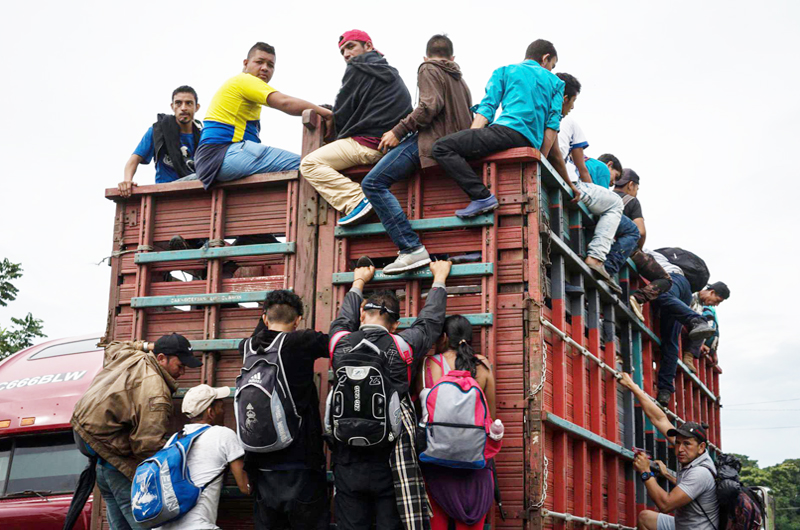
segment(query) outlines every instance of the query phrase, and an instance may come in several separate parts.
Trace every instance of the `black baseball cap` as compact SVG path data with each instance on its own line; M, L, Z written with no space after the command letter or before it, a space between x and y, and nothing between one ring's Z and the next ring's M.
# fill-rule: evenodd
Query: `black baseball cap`
M721 297L725 300L729 299L730 293L728 286L723 282L719 281L709 284L707 288L712 290Z
M693 422L687 422L677 428L668 430L666 435L669 437L681 436L694 438L700 442L707 442L707 437L705 428L700 424Z
M158 339L155 343L153 350L155 354L164 353L162 354L177 356L184 365L190 368L197 368L202 366L202 362L193 355L193 351L190 342L180 334L174 333L170 335L165 335Z
M637 173L633 170L629 168L625 168L620 176L615 180L614 187L621 187L625 185L630 182L634 182L634 183L639 185L640 179Z

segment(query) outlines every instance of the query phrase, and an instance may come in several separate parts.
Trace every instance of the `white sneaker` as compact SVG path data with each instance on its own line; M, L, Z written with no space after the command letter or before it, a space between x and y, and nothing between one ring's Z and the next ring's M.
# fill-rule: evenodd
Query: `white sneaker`
M383 268L383 273L387 275L392 275L399 274L425 266L431 262L430 256L424 246L422 248L411 253L400 253L397 259L392 263Z

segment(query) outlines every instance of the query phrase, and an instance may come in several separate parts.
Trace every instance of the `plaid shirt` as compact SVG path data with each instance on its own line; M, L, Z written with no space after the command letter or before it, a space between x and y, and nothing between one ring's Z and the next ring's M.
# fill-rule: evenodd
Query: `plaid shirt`
M404 427L397 441L390 459L390 465L392 469L397 505L401 520L406 530L429 530L432 511L426 492L422 473L419 466L415 444L415 434L416 417L413 407L407 397L401 400L401 417Z

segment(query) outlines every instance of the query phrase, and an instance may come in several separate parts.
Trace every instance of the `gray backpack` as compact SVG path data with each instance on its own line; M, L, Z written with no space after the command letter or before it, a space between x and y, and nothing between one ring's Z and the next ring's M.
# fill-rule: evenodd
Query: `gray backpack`
M267 348L260 347L254 350L252 346L252 338L245 340L243 364L240 375L236 378L236 391L234 397L234 408L237 426L237 435L246 451L265 453L279 451L289 446L297 437L302 424L302 419L298 413L287 381L281 357L281 351L285 338L285 333L280 333Z

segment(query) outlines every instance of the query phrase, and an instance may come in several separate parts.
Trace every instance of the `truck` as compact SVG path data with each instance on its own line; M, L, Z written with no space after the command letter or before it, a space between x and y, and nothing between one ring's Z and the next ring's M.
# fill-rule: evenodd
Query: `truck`
M564 529L571 523L633 530L638 512L651 504L632 467L633 448L643 448L675 470L678 466L663 436L651 425L629 392L616 384L621 372L628 372L652 396L660 356L657 317L647 304L643 322L627 306L628 295L643 283L631 261L618 275L622 296L592 274L582 259L595 221L584 205L571 203L571 190L535 148L514 148L473 162L501 204L495 212L464 220L455 217L452 211L467 204L467 196L437 167L421 171L392 188L430 253L441 258L470 255L476 258L453 266L448 285L448 314L464 314L474 326L474 349L491 360L497 382L497 414L506 426L503 449L495 461L506 518L495 511L486 523L493 528ZM353 278L354 265L360 256L368 254L380 269L395 258L396 250L377 219L352 227L337 226L338 215L296 171L255 175L205 190L197 181L138 186L124 199L116 188L106 189L106 198L115 203L107 340L154 339L175 331L187 337L204 362L201 368L186 371L175 399L179 400L187 388L199 383L232 387L242 365L237 344L252 333L262 312L258 305L271 289L291 289L303 298L306 325L326 332ZM721 448L720 367L704 357L695 372L680 362L675 395L667 410L673 422L707 422L713 449ZM432 282L430 271L422 269L394 277L377 272L372 287L393 289L401 299L401 326L409 325L420 310ZM223 528L252 528L252 502L227 487L220 507L218 525ZM321 118L309 110L303 116L302 156L323 145ZM316 365L319 393L324 397L329 387L329 362L321 359ZM203 243L187 250L170 250L169 241L176 235ZM103 509L93 511L92 529L106 528ZM357 181L370 168L356 166L345 173ZM233 427L232 402L227 402L229 427Z
M97 347L101 334L96 334L49 341L17 352L0 362L0 527L6 529L47 530L61 528L80 474L89 462L76 448L70 423L74 405L89 386L95 375L103 368L103 350ZM90 498L74 528L88 530L91 524L92 502Z

